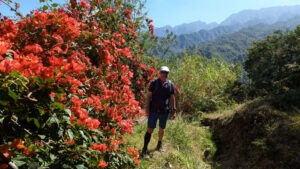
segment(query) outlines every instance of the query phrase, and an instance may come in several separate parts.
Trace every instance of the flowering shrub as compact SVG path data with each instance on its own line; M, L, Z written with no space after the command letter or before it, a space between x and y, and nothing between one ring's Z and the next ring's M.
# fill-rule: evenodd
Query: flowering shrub
M139 56L142 52L139 46L139 38L136 30L140 29L143 17L137 9L135 0L123 1L82 0L79 2L71 0L65 9L49 7L42 10L37 10L15 22L5 17L0 22L0 122L1 145L0 149L2 162L0 168L7 168L10 160L22 168L36 168L40 167L59 168L116 168L138 164L138 150L127 146L123 134L132 132L133 119L142 114L143 92L145 86L152 78L154 70L143 63L143 59ZM133 18L133 12L137 17Z

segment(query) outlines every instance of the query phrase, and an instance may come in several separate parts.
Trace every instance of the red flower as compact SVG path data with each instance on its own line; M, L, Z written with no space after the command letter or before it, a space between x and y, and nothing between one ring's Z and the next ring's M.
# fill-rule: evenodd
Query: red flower
M104 144L98 144L94 143L92 149L96 150L100 150L102 153L105 153L107 148L108 147Z
M81 0L80 5L82 5L84 8L89 9L90 7L88 3L84 0Z
M114 12L114 9L112 8L107 8L105 11L105 13L110 13Z
M132 11L127 9L125 9L122 11L126 14L132 14Z
M7 53L7 49L4 45L0 44L0 55L6 54Z
M22 149L26 147L24 146L23 143L22 139L14 139L11 146L18 149Z
M132 158L134 159L136 165L140 164L139 163L138 158L136 157Z
M97 129L99 128L100 122L96 119L88 118L86 121L86 123L87 125L90 130Z
M111 131L114 135L115 134L117 133L115 128L112 128Z
M99 167L104 168L108 166L103 159L101 159L98 165Z
M142 69L146 69L148 67L144 64L140 64L140 66Z
M66 142L66 144L70 145L75 143L75 140L71 140L69 138Z
M35 153L35 151L31 151L27 148L24 148L23 153L25 155L29 156L33 156Z
M32 53L37 54L43 52L43 51L42 47L38 44L33 44L35 45L29 45L24 48L24 51L28 53Z

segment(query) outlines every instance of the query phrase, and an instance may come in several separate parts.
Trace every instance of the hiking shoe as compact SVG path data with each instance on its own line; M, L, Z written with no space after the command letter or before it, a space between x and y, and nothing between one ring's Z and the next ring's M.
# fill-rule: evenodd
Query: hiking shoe
M142 149L141 156L141 158L150 158L150 157L149 153L147 149Z
M157 151L164 152L164 150L162 146L162 143L160 142L158 142L156 149Z

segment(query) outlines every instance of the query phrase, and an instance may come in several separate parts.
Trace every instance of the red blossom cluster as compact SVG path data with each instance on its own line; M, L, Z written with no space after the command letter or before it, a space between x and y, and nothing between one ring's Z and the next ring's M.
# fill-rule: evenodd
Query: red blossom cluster
M152 78L154 70L146 66L138 55L140 51L138 44L138 38L131 20L132 11L128 9L122 9L125 16L117 25L116 29L105 27L98 16L86 15L88 11L98 10L96 5L89 5L93 2L102 3L102 0L87 1L83 0L79 2L73 1L68 5L68 9L59 9L55 11L35 11L30 15L16 22L6 18L0 22L0 74L4 75L17 71L30 80L29 85L34 85L36 76L45 81L51 79L52 83L47 83L48 86L58 86L63 89L63 93L58 94L53 91L48 96L57 102L61 103L64 109L71 111L70 118L70 127L80 127L98 138L99 142L93 140L93 144L90 148L101 153L118 152L120 144L127 142L122 135L126 133L132 134L133 119L139 116L143 111L140 106L143 101L143 89ZM128 153L138 165L138 151L128 147ZM76 138L72 139L66 133L64 137L66 145L70 146L76 144ZM120 9L107 8L103 10L103 14L108 15ZM103 168L109 165L101 158L98 166ZM24 154L33 155L29 150L24 150ZM80 156L75 155L73 160L79 160ZM129 39L133 40L133 45L128 44ZM105 135L101 135L93 130L98 130ZM152 25L151 30L154 37ZM152 20L148 20L149 25Z
M153 37L155 36L154 31L154 25L152 24L153 20L152 19L148 19L147 17L146 21L150 30Z

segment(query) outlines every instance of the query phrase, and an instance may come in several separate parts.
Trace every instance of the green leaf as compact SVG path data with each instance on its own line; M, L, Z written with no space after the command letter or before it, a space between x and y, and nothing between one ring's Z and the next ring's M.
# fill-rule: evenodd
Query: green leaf
M70 129L68 129L68 135L71 140L73 140L74 135L73 134L72 130Z
M35 125L39 128L40 128L40 124L38 120L39 119L34 118L33 120Z
M47 83L51 83L55 82L55 80L50 78L47 78L46 81Z
M53 7L57 7L59 5L57 3L53 3L52 6Z
M53 116L51 117L49 117L49 118L46 122L47 125L50 126L54 123L55 123L55 124L59 122L59 119L57 117Z
M38 135L41 139L45 139L46 136L44 135Z
M53 161L57 158L54 154L50 154L50 159Z
M62 104L58 102L54 102L53 104L52 102L50 106L56 109L63 110L63 108Z
M76 169L87 169L87 167L86 167L82 164L78 165L77 164Z
M38 169L39 167L38 163L32 163L28 164L29 169Z
M70 109L65 109L65 112L70 116L71 116L71 112L72 113Z
M88 141L88 137L86 136L82 130L79 131L81 135L84 139L84 140Z
M45 6L44 4L43 9L45 12L48 8L48 6L46 5Z
M64 130L61 126L58 132L58 136L60 137L64 136L63 135Z
M10 102L6 100L0 100L0 105L5 106Z
M20 96L18 95L9 88L8 89L8 95L15 101L13 102L17 102L17 100L18 100Z
M19 167L27 163L25 161L26 158L23 156L18 156L14 158L12 159L14 160L12 160L14 164L18 166Z

